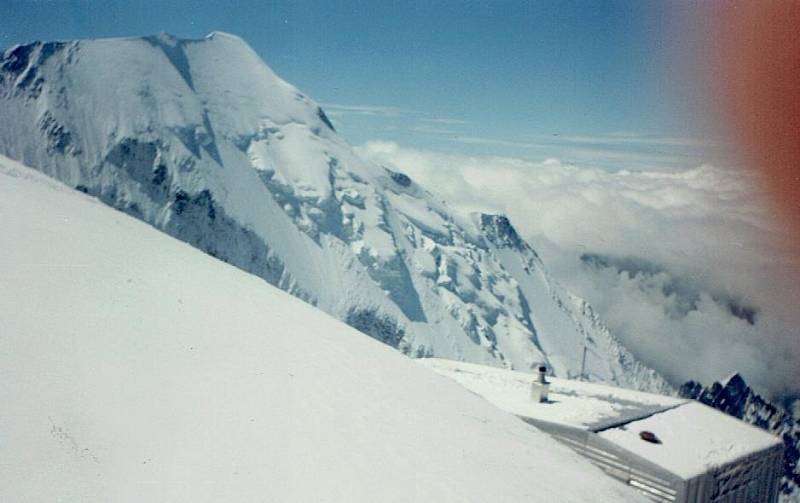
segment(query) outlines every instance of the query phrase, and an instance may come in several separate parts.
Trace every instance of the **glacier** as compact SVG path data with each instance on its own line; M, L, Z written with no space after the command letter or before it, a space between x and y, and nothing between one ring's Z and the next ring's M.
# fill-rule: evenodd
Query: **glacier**
M585 301L571 294L549 275L541 260L504 215L460 214L406 175L360 157L336 131L320 105L276 75L240 37L216 31L201 40L183 40L164 33L148 37L31 43L8 48L0 61L0 152L161 230L217 258L257 276L319 308L359 330L413 357L434 356L523 370L545 362L557 377L578 378L586 352L585 378L654 392L672 392L671 385L622 346Z

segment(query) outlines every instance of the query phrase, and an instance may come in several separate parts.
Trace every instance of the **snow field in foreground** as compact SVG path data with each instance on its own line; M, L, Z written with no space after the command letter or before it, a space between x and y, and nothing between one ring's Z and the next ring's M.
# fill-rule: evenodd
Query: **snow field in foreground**
M0 421L0 501L282 501L634 501L638 496L543 434L442 377L257 278L218 261L139 222L5 158L0 158L0 281L0 403L4 403Z

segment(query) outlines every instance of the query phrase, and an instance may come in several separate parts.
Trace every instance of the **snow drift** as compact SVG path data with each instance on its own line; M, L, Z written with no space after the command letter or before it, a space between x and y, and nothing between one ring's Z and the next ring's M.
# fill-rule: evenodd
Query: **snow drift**
M10 160L0 157L0 282L6 295L0 296L0 400L3 404L0 426L3 454L0 464L0 501L25 501L636 501L638 495L610 479L554 440L392 350L251 275L223 263Z

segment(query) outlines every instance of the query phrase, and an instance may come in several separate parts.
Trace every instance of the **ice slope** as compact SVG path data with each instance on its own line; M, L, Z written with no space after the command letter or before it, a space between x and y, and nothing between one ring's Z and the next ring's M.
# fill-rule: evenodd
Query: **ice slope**
M6 158L0 157L0 369L0 481L0 501L459 501L637 501L639 497L545 435L396 352L251 275L223 263Z
M179 40L165 34L140 38L38 43L9 48L0 61L0 151L148 223L186 242L306 300L356 328L413 356L437 356L526 370L544 361L561 377L578 375L584 342L588 347L587 372L589 379L654 391L668 389L666 382L622 347L582 300L573 297L548 276L535 252L519 238L507 218L494 215L458 215L412 180L359 157L336 133L319 105L275 75L243 40L216 32L201 40Z

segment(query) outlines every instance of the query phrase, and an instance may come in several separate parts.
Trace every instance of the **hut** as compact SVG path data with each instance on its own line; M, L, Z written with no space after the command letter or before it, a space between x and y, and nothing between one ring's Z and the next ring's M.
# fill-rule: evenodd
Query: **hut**
M546 400L539 400L542 377L515 371L433 358L419 361L439 374L450 378L499 407L546 432L592 462L607 474L635 488L654 501L687 503L706 502L776 502L782 469L783 444L777 437L695 401L619 388L608 385L548 377Z

